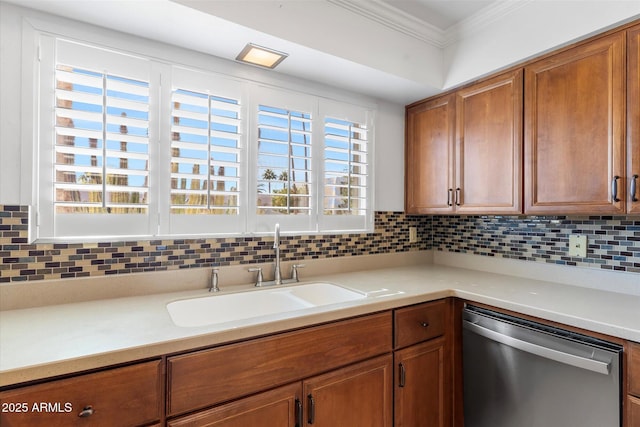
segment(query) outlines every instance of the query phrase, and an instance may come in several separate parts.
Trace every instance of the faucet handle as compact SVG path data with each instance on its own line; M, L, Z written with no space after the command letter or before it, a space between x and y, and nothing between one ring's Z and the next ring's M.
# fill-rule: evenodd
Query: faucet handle
M257 277L256 281L255 286L258 287L262 286L263 278L262 267L257 267L253 268L250 268L246 271L251 272L257 272Z
M303 264L293 264L292 267L292 271L291 276L293 281L294 279L297 283L299 280L298 268L303 268L307 265Z
M211 272L209 291L210 292L216 292L220 291L218 284L219 280L218 273L219 275L219 269L215 268L211 270Z

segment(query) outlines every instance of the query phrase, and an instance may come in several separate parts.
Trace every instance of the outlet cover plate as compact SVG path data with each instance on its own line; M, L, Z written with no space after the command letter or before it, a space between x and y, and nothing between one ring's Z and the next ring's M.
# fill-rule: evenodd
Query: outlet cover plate
M417 227L409 227L409 241L410 243L414 243L417 242Z
M579 257L586 258L587 250L587 235L569 235L569 256Z

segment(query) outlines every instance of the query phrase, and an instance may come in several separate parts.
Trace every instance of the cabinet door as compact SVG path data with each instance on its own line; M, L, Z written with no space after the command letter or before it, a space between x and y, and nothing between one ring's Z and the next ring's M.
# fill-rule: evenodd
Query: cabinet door
M396 352L394 356L396 370L395 405L395 427L443 427L451 424L451 401L446 390L450 381L446 376L445 340L441 338L410 347Z
M627 427L636 427L640 426L640 399L632 396L627 396L627 414L628 420L626 424Z
M25 387L0 393L0 401L2 408L0 415L0 425L5 426L53 427L58 426L84 426L101 427L147 425L161 418L162 406L162 362L158 360L50 382Z
M453 184L455 116L454 95L449 95L407 108L406 122L405 163L405 213L416 214L443 213L453 212Z
M207 350L168 358L167 367L168 386L167 415L172 416L182 414L293 382L362 360L390 352L392 341L392 317L390 311L370 315L260 338Z
M392 417L392 355L386 355L318 376L305 381L303 385L306 404L304 422L315 427L334 427L339 426L362 427L391 427L393 422Z
M174 420L168 421L168 427L201 427L205 426L216 427L245 427L250 426L273 427L290 427L301 426L298 422L302 415L301 384L296 383L226 404L209 410L203 411Z
M627 348L628 370L628 392L633 395L640 398L640 344L631 342L629 342Z
M525 214L620 213L625 212L624 157L625 90L625 33L619 32L570 49L525 67ZM614 187L617 187L617 199L614 195Z
M628 79L627 112L628 127L627 130L627 146L628 170L627 177L629 181L629 195L627 199L627 209L629 213L637 214L640 213L640 26L635 26L628 31ZM635 198L632 193L631 189L635 189Z
M523 71L518 70L460 90L456 94L456 193L454 199L457 211L461 213L482 213L513 214L522 213L522 147Z

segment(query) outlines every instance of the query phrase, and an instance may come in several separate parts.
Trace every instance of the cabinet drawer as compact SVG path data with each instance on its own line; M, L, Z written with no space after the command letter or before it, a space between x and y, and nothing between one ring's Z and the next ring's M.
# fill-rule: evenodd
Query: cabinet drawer
M629 382L628 380L629 393L634 395L640 398L640 344L629 342L628 365L628 374Z
M168 358L168 416L175 415L217 404L278 386L391 351L392 323L391 312L377 314L295 331L174 357Z
M395 316L394 321L395 325L394 348L400 348L443 335L445 330L446 300L439 300L441 301L432 302L395 310Z
M13 426L47 427L85 425L110 427L115 426L135 426L159 420L161 416L162 401L161 397L162 383L162 372L160 360L134 365L21 388L0 393L2 408L0 415L0 425L8 427ZM84 411L86 418L78 415Z

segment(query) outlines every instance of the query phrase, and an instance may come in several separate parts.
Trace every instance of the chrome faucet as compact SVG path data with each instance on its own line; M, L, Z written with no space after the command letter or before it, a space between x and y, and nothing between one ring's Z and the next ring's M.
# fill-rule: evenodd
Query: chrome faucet
M219 282L218 273L219 275L219 270L214 268L211 272L210 280L209 285L209 292L219 292L220 290L218 283Z
M274 239L274 243L273 247L275 251L275 262L274 273L275 285L282 285L282 279L280 259L280 228L279 223L275 225Z
M274 280L268 281L264 281L263 276L262 267L256 267L250 268L246 271L257 273L255 285L257 287L273 285L280 285L286 283L294 283L299 281L299 276L298 269L304 267L304 264L295 264L291 266L291 278L286 280L282 279L280 253L280 225L276 223L275 227L273 248L275 251Z

